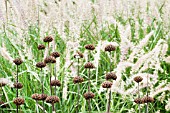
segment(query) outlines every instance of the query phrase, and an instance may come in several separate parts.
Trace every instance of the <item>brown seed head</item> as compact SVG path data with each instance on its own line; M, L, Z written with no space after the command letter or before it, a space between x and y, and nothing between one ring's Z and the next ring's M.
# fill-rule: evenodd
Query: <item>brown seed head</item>
M108 81L104 81L106 82L102 83L102 87L105 88L111 88L112 84L112 82Z
M39 45L38 46L38 50L41 50L45 49L45 45L41 44Z
M13 103L14 101L14 105L15 104L18 106L22 105L23 103L24 105L24 101L25 102L23 98L17 97L19 98L14 99Z
M52 36L47 36L42 40L45 42L52 42L53 40Z
M84 98L87 100L94 98L95 94L94 96L94 93L90 92L88 92L84 94Z
M0 101L0 108L6 108L7 106L7 104L6 104L2 101Z
M21 89L23 87L22 83L14 83L13 86L14 84L14 88L19 89Z
M154 98L147 96L149 97L146 96L142 98L142 102L145 103L150 103L154 102Z
M94 45L90 44L86 44L88 45L85 45L85 48L88 50L94 50L95 49Z
M141 98L137 98L133 101L137 104L142 104L143 103Z
M84 80L82 77L78 76L77 76L73 78L73 82L74 84L78 83L82 83Z
M57 102L59 102L59 98L56 96L49 96L46 98L46 102L49 103L53 104Z
M51 53L51 57L52 56L55 58L60 57L60 53L56 52Z
M36 65L37 68L44 68L46 65L46 63L42 62L38 62Z
M94 63L88 62L84 65L84 68L87 68L92 69L96 67L92 64Z
M81 52L77 52L74 56L74 58L83 58L84 56Z
M110 51L115 51L116 50L115 46L114 46L111 44L110 44L105 47L105 51L112 52Z
M105 80L110 80L111 79L116 80L117 78L116 74L112 72L108 73L107 73L105 78L107 79Z
M50 56L49 56L45 58L44 61L46 63L56 63L56 59L54 57Z
M61 82L58 80L52 80L50 84L52 86L59 86L60 87L61 86Z
M138 83L142 81L144 79L140 76L136 76L134 79L134 81L136 81Z
M2 82L0 83L0 87L2 87L6 85L6 83Z
M45 100L47 97L47 95L45 94L40 94L41 96L40 100Z
M19 58L16 59L12 61L17 65L19 65L23 63L23 61Z
M33 99L37 101L37 100L41 100L41 94L38 94L36 93L31 96L32 98Z

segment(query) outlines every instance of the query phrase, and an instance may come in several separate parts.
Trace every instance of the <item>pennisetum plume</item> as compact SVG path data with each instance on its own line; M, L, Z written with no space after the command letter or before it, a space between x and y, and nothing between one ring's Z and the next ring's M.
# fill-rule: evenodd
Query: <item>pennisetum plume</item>
M90 77L91 73L90 74L91 70L89 70L95 68L95 65L94 67L93 63L90 62L90 54L91 56L90 51L91 51L95 49L94 45L90 44L89 44L84 47L88 50L89 50L88 59L88 61L84 66L85 69L88 69L88 92L84 94L84 98L88 101L88 109L89 113L91 112L91 106L90 102L93 97L94 99L95 94L94 96L94 93L91 92L91 87L90 89L91 81L90 83L91 75Z
M18 58L13 61L17 67L17 71L16 82L14 84L14 88L16 88L16 100L15 98L13 102L14 102L15 105L16 103L17 109L16 113L18 113L18 107L23 104L24 104L24 99L19 97L18 96L18 89L21 89L23 87L22 83L19 83L19 79L18 76L19 68L18 70L19 65L20 65L24 62L19 58Z
M107 101L107 112L105 113L110 113L110 109L111 99L111 89L113 80L116 80L117 79L117 75L116 77L115 73L112 72L112 63L111 56L112 56L111 52L114 51L115 51L116 47L115 49L115 46L114 46L110 44L106 46L105 49L106 52L109 52L110 58L110 72L106 74L106 78L105 76L106 81L103 83L102 82L102 86L103 88L107 88L107 89L109 92L109 97Z
M79 52L77 52L74 56L75 59L77 59L77 66L78 64L77 69L77 76L73 78L73 83L76 84L77 84L78 92L77 91L78 96L77 99L76 112L77 113L79 112L79 107L80 101L79 103L80 99L80 82L81 84L84 80L80 75L79 71L80 73L79 67L79 63L81 58L83 58L83 54Z

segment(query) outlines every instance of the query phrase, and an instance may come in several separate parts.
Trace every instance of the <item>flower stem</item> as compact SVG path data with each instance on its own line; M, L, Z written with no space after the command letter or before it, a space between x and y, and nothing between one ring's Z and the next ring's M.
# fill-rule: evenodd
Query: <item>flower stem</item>
M91 89L90 88L90 70L89 68L88 80L88 90L89 94ZM88 100L89 109L89 113L91 112L91 107L90 103L91 99Z
M44 77L43 75L41 80L42 86L42 94L44 94ZM44 99L43 102L43 113L45 113L45 108ZM42 67L41 69L41 75L42 73Z
M18 64L17 67L17 77L16 80L17 78L16 82L18 83ZM18 96L18 89L17 87L16 96L17 98ZM18 104L17 106L17 113L18 113Z
M147 75L147 85L146 89L147 97L148 99L148 73ZM148 113L148 103L147 101L146 109L146 113Z
M78 98L76 110L76 113L78 113L79 109L78 111L79 106L80 94L80 84L79 83L77 84L78 90ZM78 57L78 63L77 74L79 77L79 59Z
M138 85L138 99L140 99L139 86L139 82ZM140 102L138 105L139 113L140 113Z

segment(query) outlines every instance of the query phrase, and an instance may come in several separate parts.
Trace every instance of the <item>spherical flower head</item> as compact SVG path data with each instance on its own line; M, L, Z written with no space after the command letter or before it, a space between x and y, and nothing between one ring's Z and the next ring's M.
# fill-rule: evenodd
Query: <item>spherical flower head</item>
M77 52L74 56L74 58L83 58L84 56L81 52Z
M142 98L142 102L145 103L150 103L154 102L154 98L147 96L149 97L146 96Z
M55 58L60 57L60 53L56 52L51 53L51 57L52 56Z
M45 49L45 45L41 44L39 45L38 46L38 50L41 50Z
M23 61L19 58L16 59L12 61L17 65L19 65L23 63Z
M137 104L142 104L143 103L141 98L137 98L133 101Z
M86 44L88 45L85 45L85 48L88 50L94 50L95 49L94 45L90 44Z
M114 46L111 44L110 44L105 47L105 51L112 52L110 51L115 51L116 50L115 46Z
M56 59L54 57L50 56L49 56L45 58L44 61L46 63L56 63Z
M117 79L117 78L116 74L112 72L108 73L107 73L105 78L107 79L105 80L112 80L110 79L115 80Z
M46 98L46 102L49 103L53 104L59 102L59 98L56 96L49 96Z
M92 64L94 63L88 62L84 65L84 68L87 68L92 69L96 67Z
M73 82L74 84L78 83L82 83L84 80L82 77L78 76L77 76L73 78Z
M14 83L13 86L14 84L14 88L19 89L21 89L23 87L22 83Z
M94 93L90 92L88 92L84 94L84 98L87 100L94 98L95 94L94 96Z
M106 82L102 83L102 87L105 88L111 88L111 87L113 83L109 81L104 81Z
M52 36L46 36L43 40L44 42L48 42L48 43L53 41L53 40Z
M41 97L40 100L45 100L47 97L47 95L45 94L40 94Z
M140 76L136 76L134 79L134 81L138 83L142 81L144 79Z
M17 105L18 106L22 105L23 103L24 105L24 101L25 102L23 98L17 97L19 98L14 99L13 103Z
M37 101L37 100L41 100L41 94L38 94L36 93L31 96L32 98L33 99Z
M52 80L50 84L52 86L56 86L60 87L61 86L61 82L58 80Z
M44 68L46 65L46 63L42 62L38 62L36 65L37 68Z

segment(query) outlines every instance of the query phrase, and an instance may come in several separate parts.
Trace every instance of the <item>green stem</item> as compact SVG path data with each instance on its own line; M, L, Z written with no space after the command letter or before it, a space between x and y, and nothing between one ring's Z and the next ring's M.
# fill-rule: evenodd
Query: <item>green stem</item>
M139 82L138 84L138 99L140 99L140 95L139 88ZM139 113L140 113L140 102L138 105Z
M80 84L79 83L77 84L78 90L78 98L76 110L76 113L78 113L79 109L78 111L79 106L80 96ZM77 74L79 77L79 59L78 57L78 63Z

